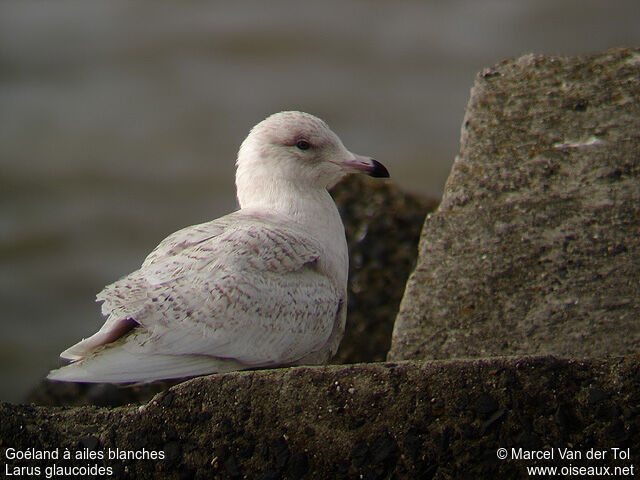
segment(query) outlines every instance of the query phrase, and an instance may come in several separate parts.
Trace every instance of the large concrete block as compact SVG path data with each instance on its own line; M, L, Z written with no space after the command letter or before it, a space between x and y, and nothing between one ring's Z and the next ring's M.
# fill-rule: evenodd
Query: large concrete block
M527 358L290 368L235 373L198 378L170 388L145 405L114 408L78 407L40 407L0 403L0 465L3 473L18 468L39 468L44 479L47 467L108 468L112 475L98 474L96 478L141 479L373 479L527 478L531 467L597 466L601 469L637 468L637 439L640 432L638 359L634 357L585 361L525 357ZM7 458L7 449L35 452L59 450L59 460ZM519 452L554 451L554 459L536 460L516 458ZM578 451L584 458L570 461L560 459L560 450ZM586 457L589 449L607 452L605 458L590 462ZM613 447L630 456L626 459L614 459ZM63 458L65 448L73 456L68 461ZM507 458L498 457L506 448Z
M529 354L552 354L574 357L612 355L637 351L640 344L640 50L618 49L597 55L568 58L529 55L504 62L479 74L473 86L462 128L461 145L439 209L426 220L420 241L418 265L409 280L397 318L389 359L430 359Z

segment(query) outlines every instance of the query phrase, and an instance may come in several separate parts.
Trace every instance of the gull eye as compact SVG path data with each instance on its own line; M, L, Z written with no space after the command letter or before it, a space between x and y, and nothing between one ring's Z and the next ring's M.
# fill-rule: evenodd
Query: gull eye
M295 146L301 150L306 150L310 148L310 144L308 141L304 140L298 140Z

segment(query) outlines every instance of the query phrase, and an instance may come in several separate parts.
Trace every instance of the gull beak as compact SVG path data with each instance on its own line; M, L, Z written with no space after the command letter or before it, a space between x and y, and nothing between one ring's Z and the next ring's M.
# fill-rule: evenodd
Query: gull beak
M378 177L387 178L389 177L389 173L385 166L372 158L354 154L350 154L353 156L345 161L344 161L343 165L349 170L360 173L364 173L372 177Z

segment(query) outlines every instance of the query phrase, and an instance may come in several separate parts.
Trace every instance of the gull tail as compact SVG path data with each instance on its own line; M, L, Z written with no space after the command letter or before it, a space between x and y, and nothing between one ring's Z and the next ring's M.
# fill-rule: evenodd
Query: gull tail
M136 348L126 348L132 346L127 344L126 338L98 349L86 357L58 369L53 370L48 374L47 379L57 381L92 383L147 383L160 380L183 378L216 373L223 373L244 369L248 366L231 359L224 359L201 355L164 354L140 351Z

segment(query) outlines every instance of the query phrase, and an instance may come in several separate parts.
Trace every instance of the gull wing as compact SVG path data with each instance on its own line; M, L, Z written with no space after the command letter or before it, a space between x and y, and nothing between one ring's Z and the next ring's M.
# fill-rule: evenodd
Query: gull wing
M110 372L110 365L124 373L111 372L112 382L143 381L162 378L175 378L176 371L184 376L221 371L220 361L232 363L233 369L293 363L306 355L322 348L327 341L342 303L344 294L334 280L319 271L317 265L324 251L316 241L293 224L274 217L237 212L212 222L183 229L164 240L147 258L140 269L105 288L97 297L103 302L102 312L109 317L98 333L63 352L63 357L81 360L55 372L74 367L88 369L91 363ZM131 366L137 362L140 368L137 374ZM170 368L181 362L185 364L184 368ZM154 355L161 355L156 364L151 360ZM52 373L51 379L62 379L59 374ZM88 379L85 373L82 381L106 381Z

